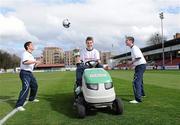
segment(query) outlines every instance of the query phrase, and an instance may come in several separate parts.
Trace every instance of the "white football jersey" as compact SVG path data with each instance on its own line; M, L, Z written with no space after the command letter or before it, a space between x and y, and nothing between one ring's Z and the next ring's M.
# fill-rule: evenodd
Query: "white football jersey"
M87 61L94 60L100 60L100 55L98 50L94 49L90 50L85 49L81 51L80 54L80 58L85 64Z
M23 64L23 62L28 60L35 61L35 59L32 54L26 51L22 54L21 58L20 69L32 72L34 68L34 65L36 64L25 64L27 65Z
M138 66L136 65L146 64L146 61L140 49L135 45L133 45L132 49L131 47L131 51L132 61L136 60L134 59L136 58L140 58L140 59L134 62L133 65Z

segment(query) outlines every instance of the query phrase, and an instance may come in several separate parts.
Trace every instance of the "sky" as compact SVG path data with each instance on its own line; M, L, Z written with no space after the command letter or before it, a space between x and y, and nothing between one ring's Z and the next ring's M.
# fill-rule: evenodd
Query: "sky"
M141 48L147 46L147 41L150 36L155 33L161 33L161 21L159 17L159 13L164 12L163 27L164 35L168 40L172 39L174 34L180 32L180 4L179 0L0 0L0 49L20 56L24 50L23 46L26 41L32 41L35 46L34 55L37 56L41 56L43 48L53 46L62 48L64 51L71 50L75 48L85 48L85 40L88 35L94 37L94 47L100 51L110 51L116 54L120 54L130 51L125 45L125 36L134 36L136 44ZM62 25L62 21L67 18L71 23L70 28L64 28Z

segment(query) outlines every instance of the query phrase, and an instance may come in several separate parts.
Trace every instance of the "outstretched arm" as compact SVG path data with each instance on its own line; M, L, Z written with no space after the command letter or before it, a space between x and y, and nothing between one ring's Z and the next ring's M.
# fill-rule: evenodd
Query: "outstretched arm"
M41 62L40 61L32 60L27 60L22 63L25 65L35 64L35 67L39 65Z
M132 61L128 61L129 66L130 65L134 65L132 64L134 63L140 59L141 59L141 57L137 57L139 58L136 58L133 60Z

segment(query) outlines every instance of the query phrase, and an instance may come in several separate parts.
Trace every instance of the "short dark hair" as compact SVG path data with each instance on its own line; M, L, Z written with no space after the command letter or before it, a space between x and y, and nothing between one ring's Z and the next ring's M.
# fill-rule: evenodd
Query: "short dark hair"
M126 40L129 40L133 42L134 44L134 37L130 36L128 36L127 35Z
M24 48L27 50L29 45L33 42L29 41L24 44Z
M89 41L95 41L92 39L94 38L89 36L86 38L86 42Z

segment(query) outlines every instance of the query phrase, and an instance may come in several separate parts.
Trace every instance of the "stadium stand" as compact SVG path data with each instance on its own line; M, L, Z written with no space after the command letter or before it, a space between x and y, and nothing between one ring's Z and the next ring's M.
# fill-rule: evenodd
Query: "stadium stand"
M167 41L164 42L164 58L165 56L164 62L165 66L176 66L180 65L180 38L177 38ZM148 64L146 65L151 66L157 66L155 67L161 66L163 65L162 56L163 49L162 48L162 43L158 44L141 48L141 50L146 59ZM111 58L114 59L116 63L115 67L118 67L120 69L126 69L128 65L125 63L127 60L131 60L131 54L129 51L128 53L124 53L113 57Z

